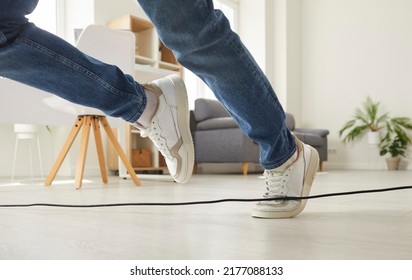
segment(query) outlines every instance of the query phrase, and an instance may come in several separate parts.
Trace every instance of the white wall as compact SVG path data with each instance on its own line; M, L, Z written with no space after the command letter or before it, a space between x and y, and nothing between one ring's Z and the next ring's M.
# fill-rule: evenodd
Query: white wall
M265 17L264 17L266 5L266 0L256 0L252 1L248 0L239 0L239 30L238 32L243 42L248 49L254 57L256 61L264 71L266 67L266 35L265 37L266 28Z
M376 101L380 101L382 108L398 116L412 117L410 106L412 102L412 35L412 19L410 15L412 8L412 1L406 0L304 0L302 8L303 43L302 91L302 113L304 117L300 126L321 127L330 129L329 147L337 150L337 154L330 155L330 159L326 166L336 168L365 168L384 167L383 160L377 156L377 150L369 149L364 140L346 146L342 145L337 133L347 119L352 116L355 108L369 95Z
M95 23L103 25L107 25L110 20L121 17L125 15L130 14L143 18L147 18L143 11L138 4L137 0L116 0L115 2L112 0L95 0L94 17L95 15Z
M365 139L352 144L343 145L337 133L345 122L353 115L355 108L369 96L380 102L383 110L390 112L394 115L412 117L412 113L409 107L412 87L411 75L412 71L412 19L409 14L412 9L412 1L404 0L274 0L256 1L240 0L240 36L265 71L286 111L292 112L296 116L297 126L330 129L329 147L336 152L329 155L329 161L325 164L325 168L341 168L356 169L385 168L384 160L378 155L378 150L367 145ZM409 160L409 156L404 162L404 168ZM263 17L266 23L261 24Z
M266 30L266 38L268 51L266 52L267 56L266 56L268 63L265 72L275 91L282 105L286 110L287 90L287 23L287 2L283 0L276 0L272 1L267 1L267 7L265 16L267 25Z

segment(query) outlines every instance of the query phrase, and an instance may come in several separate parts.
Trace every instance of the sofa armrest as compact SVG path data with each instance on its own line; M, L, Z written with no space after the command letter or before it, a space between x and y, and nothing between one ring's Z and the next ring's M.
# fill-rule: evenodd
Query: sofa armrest
M192 133L193 135L193 132L197 130L197 123L195 119L194 112L193 110L190 110L189 114L190 126L190 130Z
M329 134L329 130L321 129L311 129L301 128L297 128L293 131L303 134L313 134L317 135L321 137L325 137Z

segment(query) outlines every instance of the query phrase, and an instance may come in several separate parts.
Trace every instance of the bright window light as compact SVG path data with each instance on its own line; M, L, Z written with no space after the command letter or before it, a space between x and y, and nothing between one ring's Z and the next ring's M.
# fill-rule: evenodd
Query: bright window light
M225 15L229 21L232 29L237 32L237 9L238 5L237 2L230 0L213 0L215 9L218 9L222 11Z
M33 22L37 26L49 32L56 34L57 30L57 0L40 0L37 6L33 13L27 16L31 22Z

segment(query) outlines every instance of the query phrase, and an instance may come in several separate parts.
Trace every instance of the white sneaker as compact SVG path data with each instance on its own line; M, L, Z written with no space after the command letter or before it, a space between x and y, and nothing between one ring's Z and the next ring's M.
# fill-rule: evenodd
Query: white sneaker
M143 86L148 90L156 94L159 101L157 110L148 128L144 128L137 124L134 124L140 131L142 137L149 137L164 157L169 171L176 182L185 183L189 180L192 174L194 162L194 151L193 142L190 130L188 102L186 88L182 79L177 75L172 75L155 81Z
M303 143L295 137L297 145L297 159L282 171L277 169L269 170L265 170L264 174L266 178L267 191L264 195L265 198L275 198L289 196L295 196L297 197L309 195L312 183L316 174L319 161L319 156L317 151L312 147ZM262 201L256 204L256 208L252 210L252 216L259 218L290 218L296 216L303 210L306 205L307 200L291 200L287 201L277 200L271 201Z

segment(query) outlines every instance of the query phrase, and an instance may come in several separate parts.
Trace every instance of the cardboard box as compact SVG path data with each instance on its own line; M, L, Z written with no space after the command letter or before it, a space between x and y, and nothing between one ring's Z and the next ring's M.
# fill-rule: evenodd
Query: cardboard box
M132 166L135 167L152 167L151 154L150 150L146 149L133 149L132 152Z

